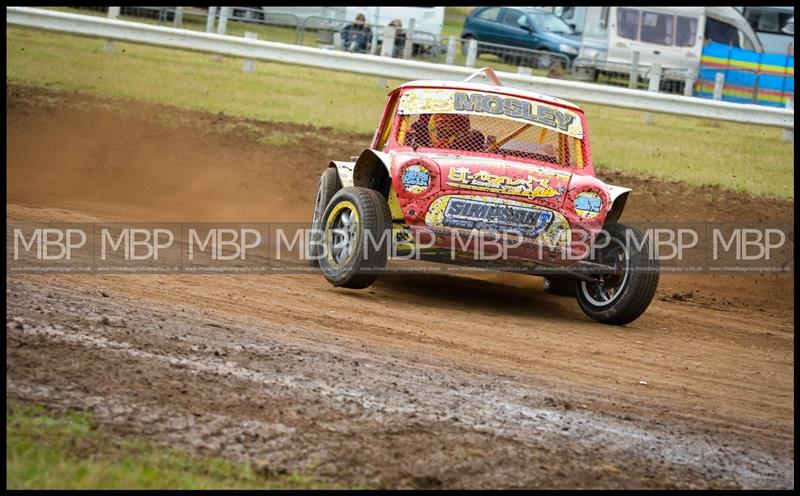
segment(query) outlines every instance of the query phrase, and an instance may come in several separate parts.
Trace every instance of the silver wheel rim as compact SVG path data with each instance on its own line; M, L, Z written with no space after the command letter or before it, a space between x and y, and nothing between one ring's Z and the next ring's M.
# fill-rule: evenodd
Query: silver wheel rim
M332 237L330 248L333 260L338 264L342 264L346 262L355 250L357 237L355 217L350 209L346 208L340 212L332 225L331 233Z
M600 307L605 307L616 301L625 289L629 275L630 260L624 243L617 239L612 239L612 245L598 255L596 262L616 267L617 271L610 274L600 274L597 278L597 284L581 280L580 289L585 299L593 305Z

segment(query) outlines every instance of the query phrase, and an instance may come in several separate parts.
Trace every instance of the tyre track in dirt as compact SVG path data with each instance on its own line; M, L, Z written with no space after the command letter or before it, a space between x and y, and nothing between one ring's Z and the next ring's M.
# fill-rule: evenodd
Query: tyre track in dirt
M507 274L469 277L414 275L384 277L366 291L336 290L317 275L147 275L30 275L7 277L7 396L91 409L114 430L257 463L267 470L305 471L345 483L402 487L793 487L793 458L793 275L664 275L656 300L642 318L624 328L601 327L583 317L575 301L543 294L539 279ZM193 112L10 85L7 91L9 220L262 221L307 219L319 170L328 160L356 153L369 138L328 133L322 139L310 128L245 121ZM629 207L632 221L672 221L675 214L696 222L707 211L718 220L793 220L792 203L758 200L712 188L686 190L686 186L607 174L603 178L635 188ZM305 146L264 144L260 139L276 132L302 140ZM663 213L664 201L676 207Z

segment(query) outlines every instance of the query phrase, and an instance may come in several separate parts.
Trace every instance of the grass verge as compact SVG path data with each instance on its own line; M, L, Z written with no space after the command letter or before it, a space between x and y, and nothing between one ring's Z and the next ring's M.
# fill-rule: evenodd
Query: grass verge
M381 81L374 77L284 64L257 62L255 73L242 73L241 60L228 58L217 60L209 55L116 42L115 53L103 52L104 41L11 27L7 31L7 80L28 85L87 92L110 97L139 100L269 121L300 123L371 136L381 113L387 90L401 81ZM588 104L583 106L587 114L594 161L597 171L613 170L687 182L694 186L713 185L751 194L793 200L794 156L793 143L781 141L781 129L704 119L656 114L654 124L645 125L643 112Z
M7 489L162 489L166 488L199 489L225 488L232 489L267 488L271 489L320 488L333 486L299 475L281 475L263 474L249 464L238 463L219 458L195 456L179 449L161 447L137 439L115 437L94 423L90 415L83 412L53 413L41 406L10 400L7 405Z

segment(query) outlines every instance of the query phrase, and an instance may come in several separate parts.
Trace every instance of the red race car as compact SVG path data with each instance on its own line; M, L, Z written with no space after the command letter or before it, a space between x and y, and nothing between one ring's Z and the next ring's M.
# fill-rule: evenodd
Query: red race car
M371 144L352 162L332 161L319 179L307 255L334 286L363 289L372 283L393 256L453 263L525 272L545 276L545 288L549 293L575 295L584 313L597 321L619 325L631 322L646 310L656 291L659 274L649 238L637 229L618 223L630 189L605 184L594 176L585 115L579 107L563 100L505 87L488 67L461 81L412 81L392 90ZM495 84L480 84L469 81L482 72Z

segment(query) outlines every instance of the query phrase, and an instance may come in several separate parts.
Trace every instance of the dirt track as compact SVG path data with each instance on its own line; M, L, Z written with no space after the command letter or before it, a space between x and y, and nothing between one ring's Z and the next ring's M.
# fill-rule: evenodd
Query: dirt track
M303 471L344 483L399 487L794 487L793 275L664 275L655 301L643 317L625 328L602 327L583 316L574 300L545 295L539 279L510 275L467 277L420 275L386 276L367 291L335 290L320 276L83 275L7 277L7 396L92 409L100 420L119 432L142 434L163 442L256 462L267 470ZM323 133L302 127L238 121L231 118L10 86L8 90L8 220L263 221L306 221L318 175L327 160L357 154L370 137ZM624 218L627 222L701 220L708 215L721 222L769 219L792 223L793 204L775 201L763 202L712 188L692 189L679 185L600 173L601 178L635 188Z

